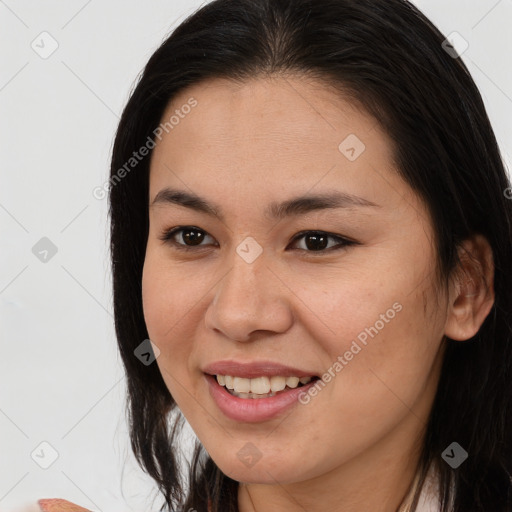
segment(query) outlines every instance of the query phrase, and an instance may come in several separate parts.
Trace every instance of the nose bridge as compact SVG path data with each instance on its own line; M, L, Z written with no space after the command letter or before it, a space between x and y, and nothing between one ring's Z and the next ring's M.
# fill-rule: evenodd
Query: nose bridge
M233 249L233 253L227 257L231 269L226 278L225 288L229 288L228 293L233 293L235 299L238 298L244 299L245 303L249 305L253 299L257 303L257 295L264 292L266 285L265 280L268 279L269 269L267 269L268 259L268 252L264 252L263 246L253 237L247 236L240 241Z
M216 297L222 296L222 298L233 299L237 300L242 299L244 304L248 307L252 304L253 306L257 306L257 294L264 293L264 287L265 274L269 271L265 267L265 259L262 255L250 262L245 260L237 253L230 259L231 269L227 275L218 292Z
M289 327L292 318L286 299L283 295L284 291L283 287L276 286L276 280L271 270L267 268L268 262L263 252L263 248L253 239L247 238L236 247L235 253L229 258L229 270L222 280L217 285L213 299L209 306L206 317L207 327L220 331L226 336L241 341L246 341L253 331L260 330L281 332Z
M214 301L218 306L222 301L224 306L231 308L230 314L236 316L238 311L238 316L252 316L256 317L261 306L261 300L269 297L266 281L271 273L266 267L266 259L262 252L257 255L255 247L243 241L236 249L235 253L229 258L230 270L221 283L215 295Z

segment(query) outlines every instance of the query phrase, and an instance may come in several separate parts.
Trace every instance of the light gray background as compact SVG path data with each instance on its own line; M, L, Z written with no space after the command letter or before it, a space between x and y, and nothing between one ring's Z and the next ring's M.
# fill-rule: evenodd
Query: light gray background
M93 198L92 190L107 181L110 152L117 121L137 76L147 60L171 29L204 2L188 0L121 1L75 0L65 2L0 0L0 45L2 56L0 71L0 119L2 150L0 201L1 268L0 277L1 339L0 390L0 511L15 511L43 497L61 497L97 511L156 511L161 502L150 479L137 467L131 454L124 414L125 386L114 335L108 245L107 201ZM470 45L462 56L481 91L509 170L512 151L512 0L419 0L415 2L446 35L457 30ZM50 238L58 252L45 263L36 258L31 249L43 237ZM59 43L56 52L44 59L31 47L32 43L41 52L51 49L51 39L39 35L45 30ZM48 442L59 455L49 469L42 469L30 456L42 463L51 461L52 450L39 443Z

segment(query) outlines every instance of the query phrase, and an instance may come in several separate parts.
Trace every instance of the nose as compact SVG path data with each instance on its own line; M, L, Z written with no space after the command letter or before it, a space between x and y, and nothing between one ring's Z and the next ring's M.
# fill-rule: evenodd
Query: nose
M218 332L231 339L242 342L252 341L256 332L265 331L266 335L285 332L291 327L293 320L290 302L291 291L282 283L286 281L286 276L281 276L269 266L264 253L259 256L256 260L250 263L235 253L230 262L230 269L217 285L214 291L215 295L209 306L205 315L206 327Z

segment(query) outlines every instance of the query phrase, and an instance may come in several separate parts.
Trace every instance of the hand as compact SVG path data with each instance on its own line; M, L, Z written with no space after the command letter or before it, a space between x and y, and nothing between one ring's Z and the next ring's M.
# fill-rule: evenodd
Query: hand
M38 501L41 512L91 512L91 511L80 506L63 499L42 499Z

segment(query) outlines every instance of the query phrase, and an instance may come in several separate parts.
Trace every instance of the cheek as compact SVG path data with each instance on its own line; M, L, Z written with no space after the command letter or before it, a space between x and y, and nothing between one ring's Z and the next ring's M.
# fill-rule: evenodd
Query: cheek
M355 413L352 425L352 433L373 422L389 428L412 408L425 392L431 380L430 373L435 363L442 336L437 332L436 327L428 323L424 317L422 297L412 294L408 296L403 294L398 301L391 302L383 301L378 309L371 308L371 314L367 314L346 328L347 335L335 356L342 354L342 362L336 369L343 368L336 374L335 383L332 389L334 400ZM393 304L401 306L393 310Z
M157 251L148 250L145 261L142 280L142 296L144 317L149 337L157 346L161 352L157 362L167 386L175 398L180 394L180 383L188 382L192 371L190 362L193 355L195 332L201 323L200 313L201 299L204 295L205 291L198 281L192 282L189 275L178 265L170 265L168 259Z
M187 358L187 344L177 342L180 334L176 332L176 326L179 317L183 315L180 304L176 297L180 295L173 287L168 284L168 273L164 269L162 265L158 265L148 254L144 266L142 282L142 295L144 316L149 338L158 348L160 352L156 362L168 390L179 406L183 399L181 389L187 382L186 362Z
M147 250L144 265L142 279L142 296L144 316L148 332L153 337L155 342L163 342L173 333L174 327L184 316L187 310L188 297L193 288L186 286L187 282L181 269L169 263L164 254L150 243Z
M172 297L165 295L165 287L162 273L158 271L158 269L153 260L150 256L146 256L143 270L142 285L142 297L144 317L149 336L153 341L158 342L161 338L167 323L165 312L174 310L173 305L169 303Z
M183 322L179 322L186 316L186 310L183 299L183 295L179 282L175 280L174 272L152 253L148 252L145 261L142 280L142 297L144 317L149 338L156 344L160 351L160 355L157 359L157 363L161 369L165 381L169 385L167 373L174 375L183 365L183 360L186 356L187 344L178 342L182 337L179 330Z
M341 293L335 280L315 296L322 298L315 305L316 310L322 312L322 318L329 329L326 336L316 336L317 342L321 343L328 358L325 370L336 376L330 381L335 383L330 392L343 394L348 390L355 396L371 405L372 397L381 397L383 393L393 399L393 391L400 396L414 400L428 376L441 343L443 315L432 315L424 310L425 304L438 304L434 289L428 288L428 279L422 282L422 269L420 261L418 266L414 265L400 266L400 272L388 265L355 279L345 280Z

